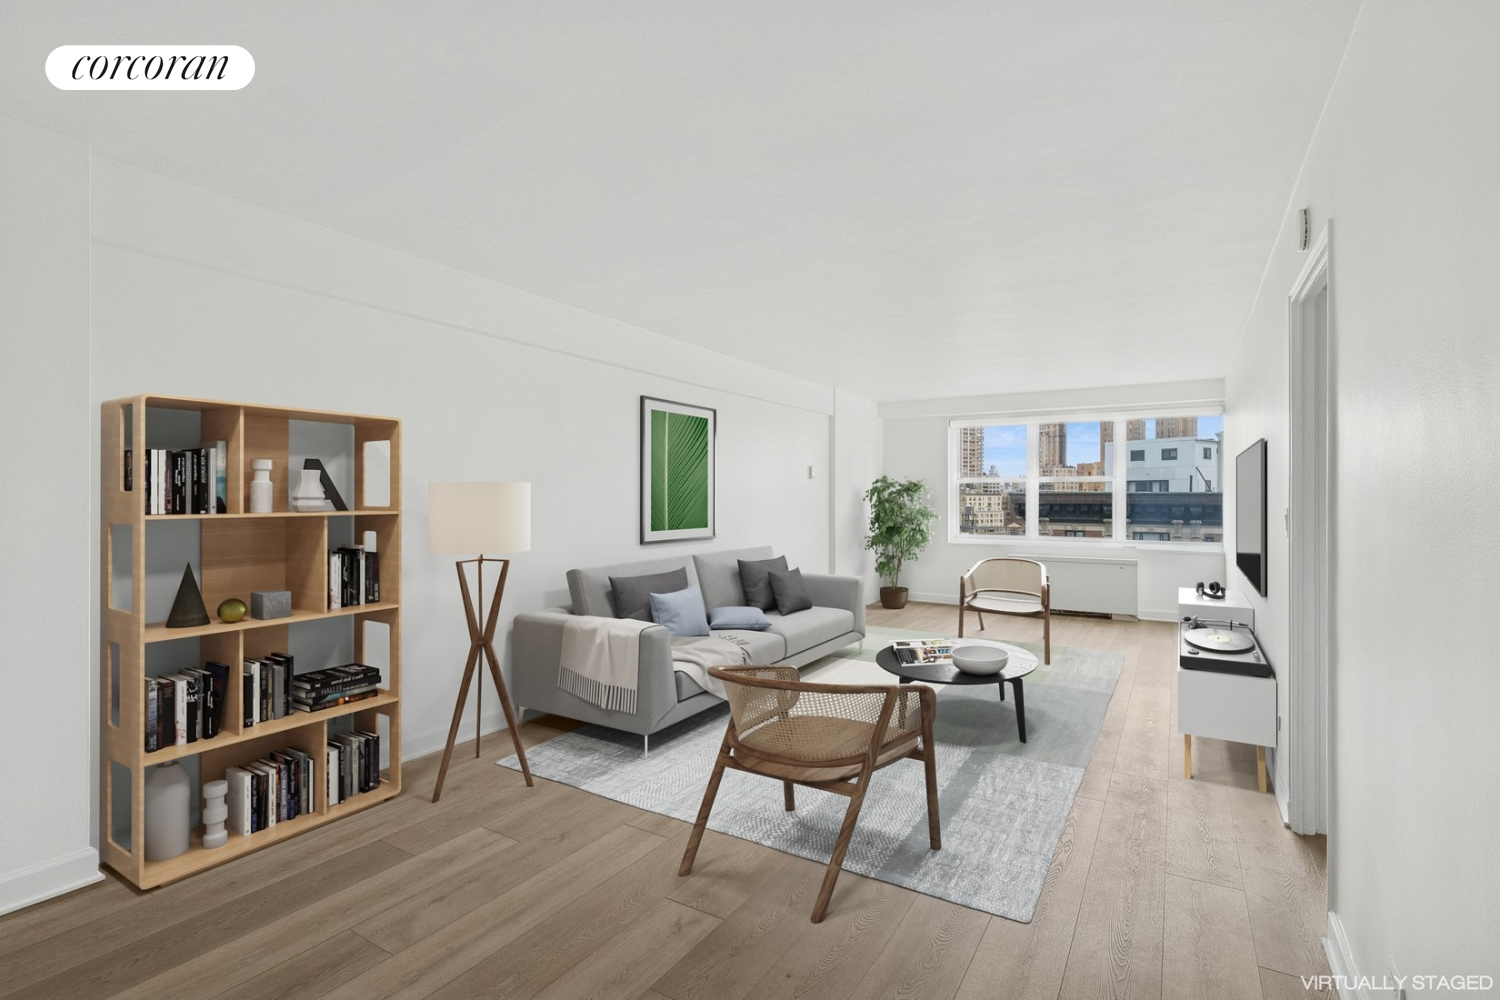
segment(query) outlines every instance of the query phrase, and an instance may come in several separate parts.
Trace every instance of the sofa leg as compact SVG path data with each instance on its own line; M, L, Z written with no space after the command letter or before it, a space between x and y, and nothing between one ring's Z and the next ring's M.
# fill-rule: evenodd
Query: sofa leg
M649 756L649 735L643 735L643 757Z

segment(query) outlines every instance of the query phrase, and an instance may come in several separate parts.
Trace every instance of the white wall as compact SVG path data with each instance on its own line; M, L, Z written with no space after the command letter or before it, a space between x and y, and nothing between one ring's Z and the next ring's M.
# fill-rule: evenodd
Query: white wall
M1054 540L949 541L950 519L947 497L949 419L1012 413L1078 413L1103 408L1217 406L1223 395L1223 383L1211 381L931 400L913 400L879 404L884 421L885 473L897 479L923 478L931 488L933 506L939 511L930 548L903 570L901 583L909 588L913 599L956 603L959 576L980 559L1009 553L1137 559L1139 614L1143 618L1175 620L1178 587L1226 577L1222 551L1169 549L1134 543L1071 544Z
M92 839L94 796L89 793L94 752L89 579L95 560L88 530L96 505L88 440L91 417L88 377L88 149L80 143L0 117L0 343L0 394L5 432L0 438L0 464L7 472L0 509L0 629L5 637L0 669L0 800L0 913L99 878Z
M1384 976L1392 958L1402 974L1500 973L1500 867L1494 847L1500 809L1494 774L1500 735L1500 669L1485 630L1494 615L1494 577L1500 554L1497 388L1500 384L1499 286L1500 134L1489 124L1500 101L1499 8L1492 5L1413 4L1367 0L1281 228L1227 383L1226 456L1260 435L1270 442L1271 595L1257 607L1258 631L1281 674L1287 650L1287 545L1280 515L1287 503L1288 295L1306 257L1296 251L1295 209L1310 207L1314 234L1333 218L1332 292L1335 407L1330 780L1330 907L1341 917L1360 974Z
M838 389L834 394L834 472L830 498L833 533L833 569L837 573L860 576L865 580L867 602L874 600L878 584L874 571L874 555L863 546L869 509L863 498L871 483L883 473L883 427L876 403Z

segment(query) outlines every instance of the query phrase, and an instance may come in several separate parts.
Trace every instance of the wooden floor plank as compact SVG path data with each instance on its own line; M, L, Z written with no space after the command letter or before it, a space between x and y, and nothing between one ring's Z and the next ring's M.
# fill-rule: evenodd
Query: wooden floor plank
M280 962L268 971L213 996L212 1000L282 1000L302 996L315 996L341 985L387 957L385 952L350 930L340 933ZM200 985L217 982L212 976L200 981Z
M1219 1000L1261 1000L1261 987L1244 895L1242 890L1214 885L1169 873L1165 880L1166 914L1163 949L1162 1000L1201 1000L1207 996Z
M1237 744L1195 739L1195 781L1185 783L1175 716L1175 626L1056 615L1053 646L1115 650L1125 661L1031 924L1006 921L845 872L823 925L808 920L824 866L718 833L707 834L692 876L676 876L686 824L539 778L534 788L494 760L511 750L503 735L456 747L442 801L429 801L439 764L436 754L405 763L403 793L387 803L145 894L115 878L0 919L0 991L14 997L218 995L223 998L616 996L646 1000L909 997L1008 998L1211 996L1305 997L1298 975L1324 973L1326 841L1295 836L1282 825L1273 797L1254 792L1254 750ZM957 627L954 607L914 603L898 613L870 609L869 623L941 636ZM988 616L985 638L1039 643L1040 621ZM543 717L521 727L528 747L577 728L578 723Z
M268 972L308 946L349 930L373 911L397 903L446 878L464 873L513 846L515 842L481 826L442 843L420 856L414 856L357 883L303 907L270 924L248 931L219 947L179 964L116 995L117 1000L155 1000L162 996L189 996L203 981L232 986Z
M958 994L959 1000L988 1000L1000 996L1020 1000L1052 1000L1059 995L1082 901L1104 807L1103 801L1077 799L1048 872L1044 888L1030 924L993 917L969 965Z
M338 1000L371 1000L382 997L425 998L572 902L594 891L599 885L661 844L663 838L622 824L502 894L446 925L440 932L429 935L327 995Z
M1162 968L1163 866L1166 814L1166 782L1127 774L1115 774L1105 802L1082 904L1064 975L1062 996L1150 998L1160 996Z
M1204 780L1168 782L1168 813L1166 867L1168 873L1237 889L1243 888L1236 843L1236 835L1227 792L1223 787Z
M919 896L850 996L864 1000L949 1000L954 997L991 918L988 914L927 896Z
M1339 1000L1337 993L1331 989L1307 989L1304 985L1301 977L1288 975L1272 970L1260 968L1260 981L1263 1000Z

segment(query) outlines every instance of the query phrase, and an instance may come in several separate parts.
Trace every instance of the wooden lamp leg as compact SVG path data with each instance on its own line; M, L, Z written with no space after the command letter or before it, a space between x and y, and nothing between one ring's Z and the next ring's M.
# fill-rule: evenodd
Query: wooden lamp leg
M515 716L493 644L504 587L508 572L509 560L497 560L502 563L500 577L484 628L481 632L468 582L463 569L465 561L456 564L471 643L467 662L432 800L439 801L470 686L473 682L480 657L484 658L499 696L513 744L527 785L534 784L519 733ZM485 561L481 555L479 562Z

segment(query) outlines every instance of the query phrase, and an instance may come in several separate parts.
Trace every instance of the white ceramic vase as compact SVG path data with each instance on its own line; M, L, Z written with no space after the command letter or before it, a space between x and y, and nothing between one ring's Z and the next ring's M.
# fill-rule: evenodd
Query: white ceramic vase
M258 459L251 462L253 477L250 487L250 513L269 513L273 512L274 488L270 477L273 461L266 459Z
M224 825L227 818L227 780L209 781L203 785L203 795L202 820L205 828L201 846L209 849L221 847L226 843L228 835Z
M321 473L315 469L302 469L298 484L292 495L291 504L293 512L321 512L324 508L325 496L321 481Z
M160 861L175 857L187 851L190 843L190 809L192 790L192 780L186 769L174 760L150 769L145 776L145 857L147 861Z

